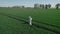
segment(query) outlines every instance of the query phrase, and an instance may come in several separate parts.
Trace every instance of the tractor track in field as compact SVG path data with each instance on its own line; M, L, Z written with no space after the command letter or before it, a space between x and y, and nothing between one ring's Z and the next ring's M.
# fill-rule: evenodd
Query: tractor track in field
M8 14L0 13L0 15L8 16L8 17L21 21L26 22L23 24L29 24L28 21L22 18L19 18L16 16ZM32 27L40 28L53 32L57 34L60 34L60 32L55 30L48 29L47 27L41 26L33 23ZM43 23L41 24L44 24L52 26L59 28L60 28L59 26L49 24L45 23ZM42 22L32 20L39 23L40 23Z
M54 25L56 24L51 24L42 22L35 20L32 21L37 22L42 24L49 25L55 27L60 28L60 26Z
M50 29L46 27L35 24L33 24L32 27L35 27L43 29L56 33L56 34L60 34L60 32L55 30Z

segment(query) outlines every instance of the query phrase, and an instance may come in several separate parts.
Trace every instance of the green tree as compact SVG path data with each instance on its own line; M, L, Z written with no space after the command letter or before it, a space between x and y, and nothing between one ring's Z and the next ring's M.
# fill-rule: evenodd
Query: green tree
M34 4L34 8L39 8L39 4Z
M55 6L57 10L59 8L60 4L58 4L60 3L56 4L56 6Z
M46 3L45 8L46 9L48 9L48 5Z
M40 4L40 8L44 8L44 4Z
M46 4L45 7L46 9L51 8L51 4Z
M24 6L21 7L24 8Z
M49 8L51 8L51 4L48 4Z

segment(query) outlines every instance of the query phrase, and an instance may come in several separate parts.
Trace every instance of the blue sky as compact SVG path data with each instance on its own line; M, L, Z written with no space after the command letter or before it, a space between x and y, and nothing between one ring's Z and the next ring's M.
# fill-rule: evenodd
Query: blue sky
M3 6L1 7L6 6L11 6L18 5L18 6L22 5L30 7L31 6L32 8L35 3L42 4L51 4L53 6L58 3L60 3L60 0L0 0L0 6Z

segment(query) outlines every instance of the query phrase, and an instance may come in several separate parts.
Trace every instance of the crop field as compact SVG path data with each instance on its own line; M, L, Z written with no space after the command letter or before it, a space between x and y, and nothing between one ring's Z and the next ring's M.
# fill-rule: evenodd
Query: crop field
M35 8L37 9L31 8L0 8L0 34L60 34L60 9L52 9L54 8L50 9L43 9ZM28 18L30 15L33 19L32 23L34 24L31 26L28 24Z

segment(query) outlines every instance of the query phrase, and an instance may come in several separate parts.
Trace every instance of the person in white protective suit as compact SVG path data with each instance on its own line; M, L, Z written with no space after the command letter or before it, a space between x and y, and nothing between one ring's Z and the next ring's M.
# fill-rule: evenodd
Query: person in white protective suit
M32 18L33 17L29 16L29 25L32 25Z

